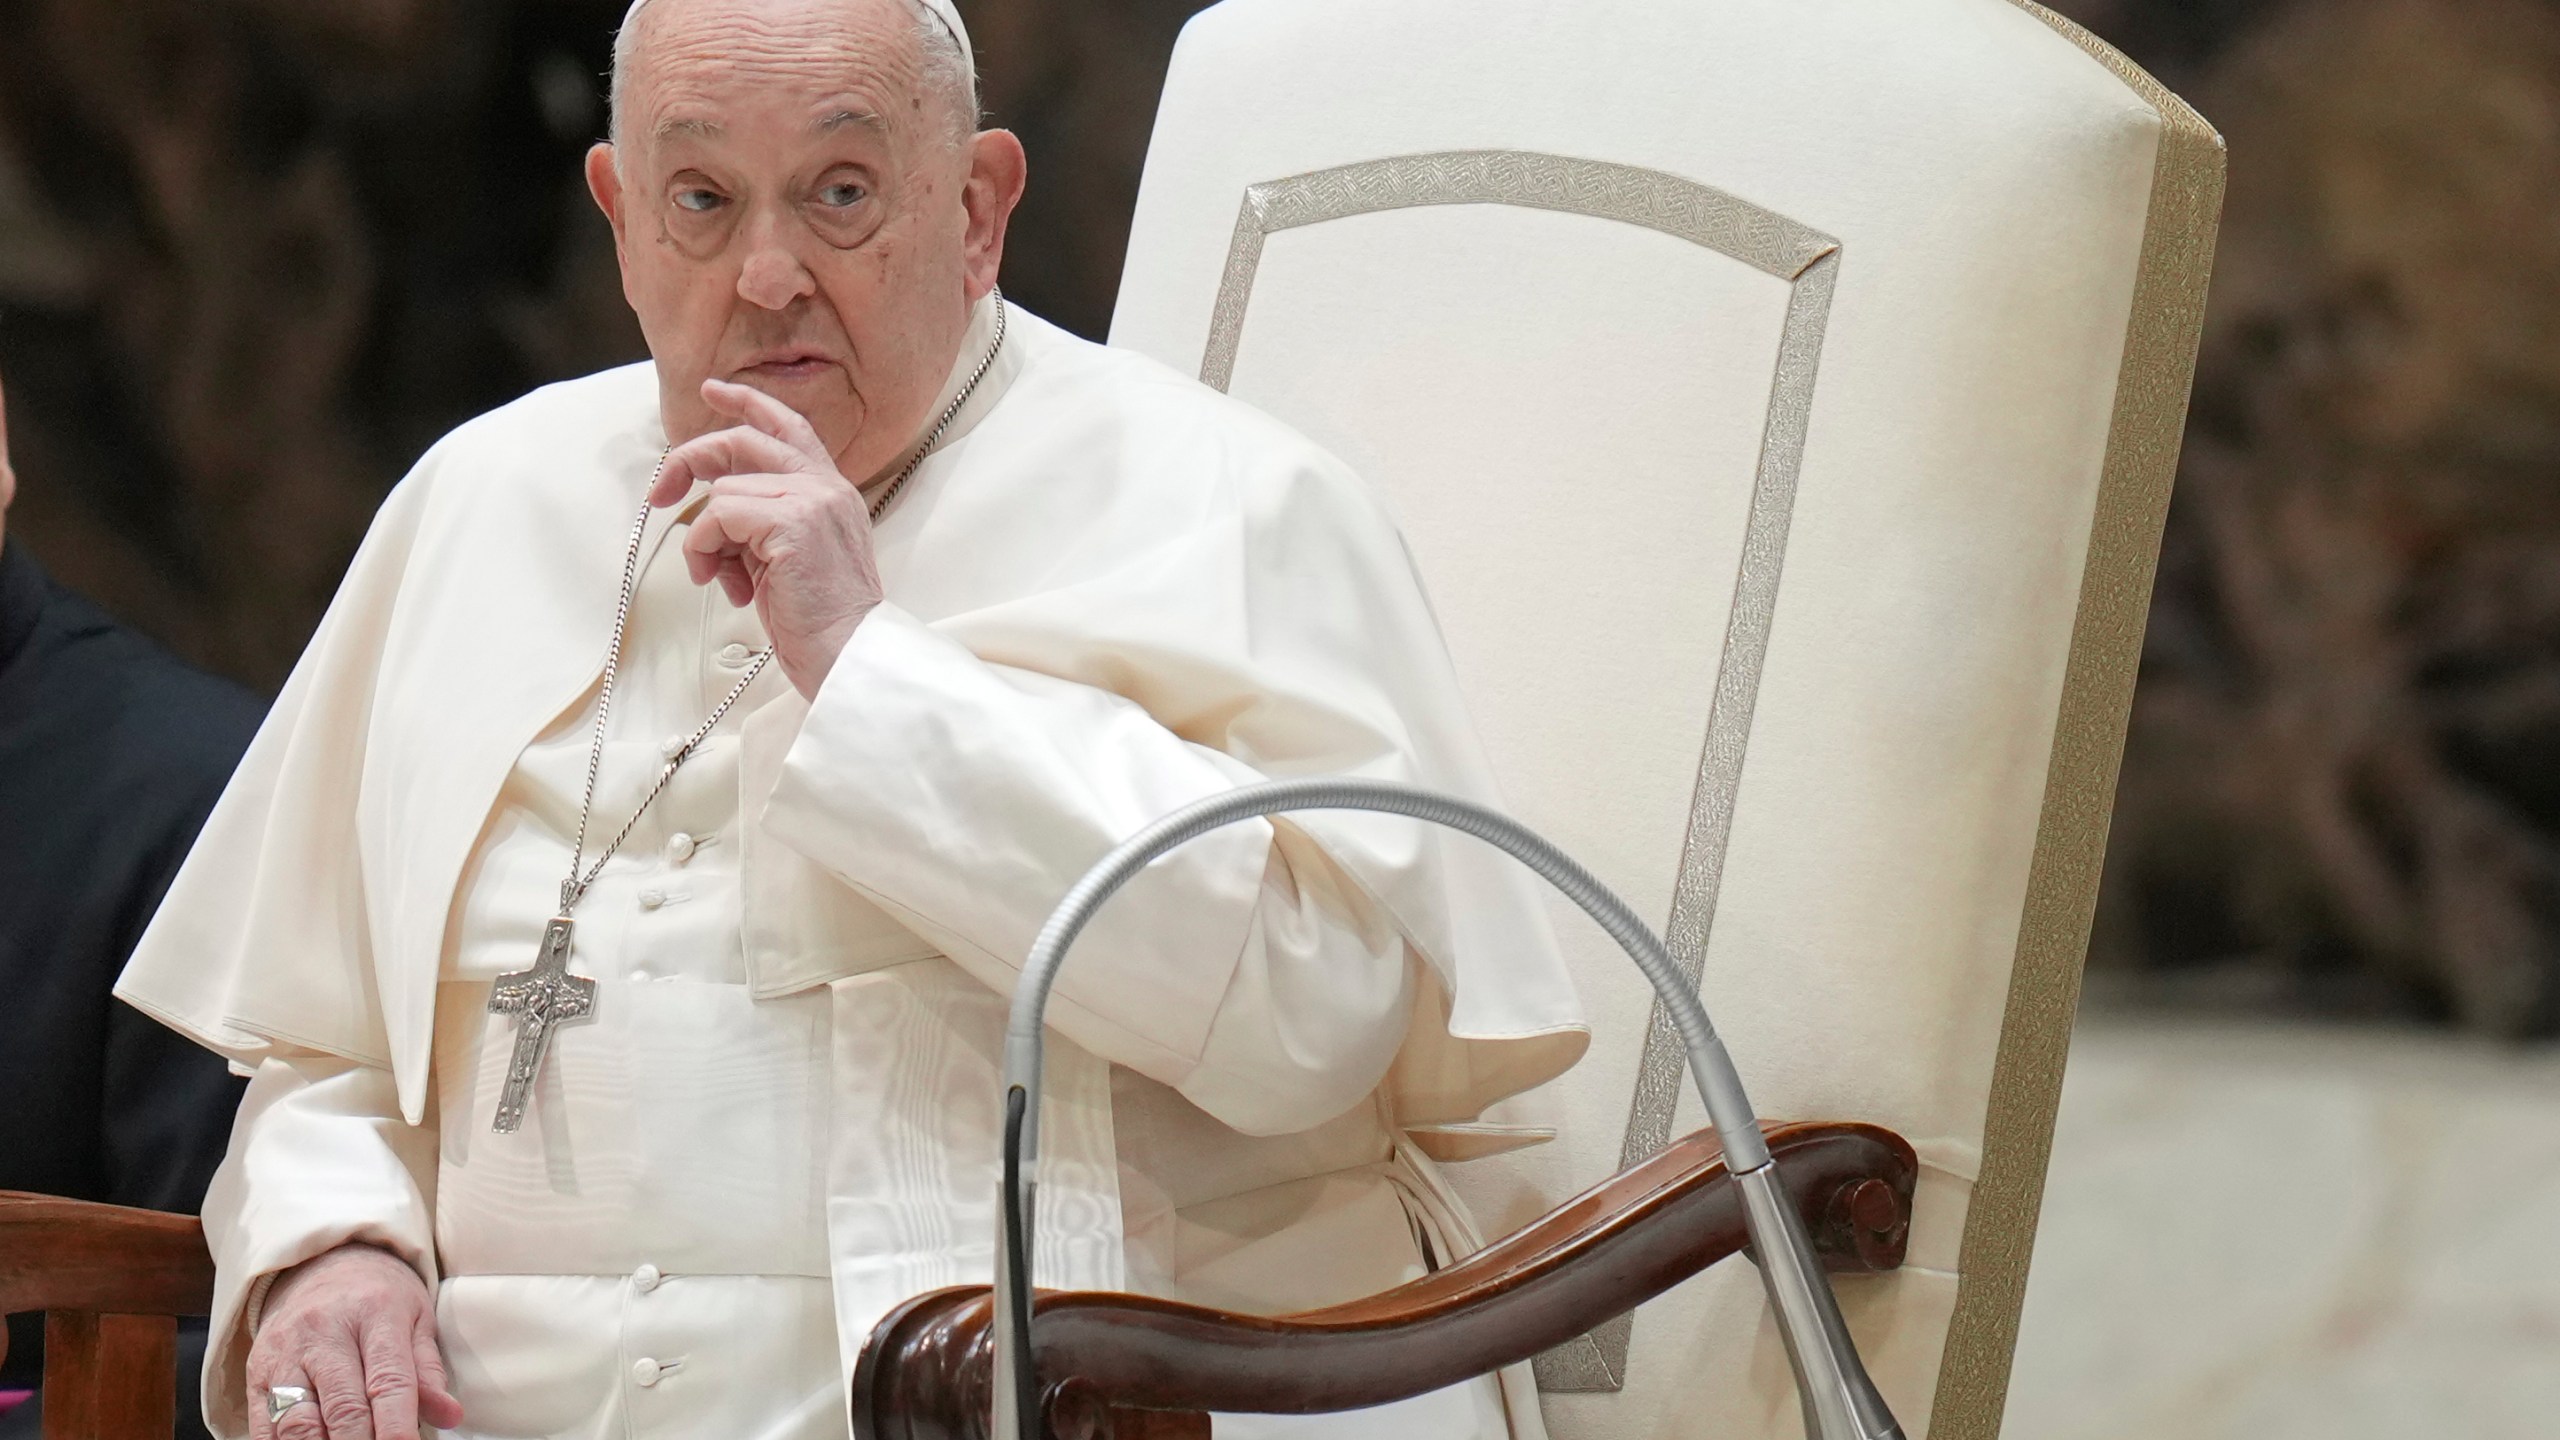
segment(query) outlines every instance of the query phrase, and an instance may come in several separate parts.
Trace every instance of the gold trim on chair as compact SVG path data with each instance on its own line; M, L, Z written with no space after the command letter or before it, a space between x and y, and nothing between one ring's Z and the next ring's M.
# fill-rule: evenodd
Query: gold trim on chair
M1665 940L1692 985L1702 972L1782 570L1820 353L1838 270L1840 242L1784 216L1695 181L1649 169L1533 152L1489 150L1418 154L1353 163L1247 187L1203 351L1201 380L1223 391L1230 386L1266 238L1283 230L1371 213L1431 205L1496 204L1551 210L1643 226L1712 250L1790 284L1790 297L1775 362L1747 524ZM1657 1000L1651 1013L1619 1167L1639 1165L1669 1145L1686 1055L1669 1014ZM1537 1358L1539 1387L1550 1392L1602 1392L1622 1389L1633 1330L1630 1314Z
M1961 1244L1958 1288L1932 1412L1931 1440L1997 1440L2071 1034L2160 542L2184 427L2224 185L2222 139L2193 109L2091 32L2031 0L2010 0L2085 51L2137 94L2161 119L2161 135L2120 373L1987 1110L1981 1161Z

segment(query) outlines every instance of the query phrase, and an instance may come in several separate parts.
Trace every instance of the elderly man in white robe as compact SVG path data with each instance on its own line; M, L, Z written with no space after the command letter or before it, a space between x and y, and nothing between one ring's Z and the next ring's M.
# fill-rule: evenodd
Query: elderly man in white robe
M1274 421L1142 359L1081 342L1003 303L993 284L1026 162L1014 136L979 129L967 37L947 0L642 0L617 45L614 136L587 163L654 361L541 390L447 436L398 488L122 982L124 998L219 1050L254 1077L205 1214L220 1273L204 1394L215 1431L265 1440L409 1440L427 1426L476 1437L842 1436L848 1370L877 1318L915 1292L991 1275L1001 1030L1016 969L1055 900L1112 843L1178 804L1264 777L1356 772L1492 797L1433 623L1390 521L1344 467ZM1431 1163L1492 1101L1569 1066L1584 1038L1535 887L1497 856L1398 819L1320 814L1223 830L1159 862L1087 932L1057 991L1041 1190L1042 1284L1137 1289L1260 1312L1339 1302L1411 1278L1474 1241ZM1354 1418L1219 1420L1224 1433L1481 1437L1538 1433L1534 1397L1516 1373Z

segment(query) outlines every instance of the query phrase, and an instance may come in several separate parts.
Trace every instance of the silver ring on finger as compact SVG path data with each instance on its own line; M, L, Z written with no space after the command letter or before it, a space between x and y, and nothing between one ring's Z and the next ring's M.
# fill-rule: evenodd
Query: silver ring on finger
M266 1388L266 1403L270 1424L275 1423L296 1406L312 1402L312 1393L307 1387L296 1385L277 1385Z

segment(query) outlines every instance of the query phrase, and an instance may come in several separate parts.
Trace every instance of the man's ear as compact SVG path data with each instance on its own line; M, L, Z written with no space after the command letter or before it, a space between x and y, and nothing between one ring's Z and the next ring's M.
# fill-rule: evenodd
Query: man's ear
M962 198L968 216L963 248L968 296L973 304L997 284L1010 217L1022 197L1027 179L1027 158L1019 140L1012 132L999 129L980 132L971 142L971 167Z
M618 167L616 147L606 142L598 142L590 148L585 158L585 176L592 196L611 226L615 236L618 256L626 260L626 230L623 210L624 190Z

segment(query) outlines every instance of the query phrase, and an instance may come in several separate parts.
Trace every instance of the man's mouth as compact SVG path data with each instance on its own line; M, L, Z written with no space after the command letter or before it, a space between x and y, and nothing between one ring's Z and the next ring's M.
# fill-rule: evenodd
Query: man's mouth
M734 373L739 380L760 379L775 382L787 382L806 379L834 367L835 361L819 351L804 349L788 349L753 356Z

